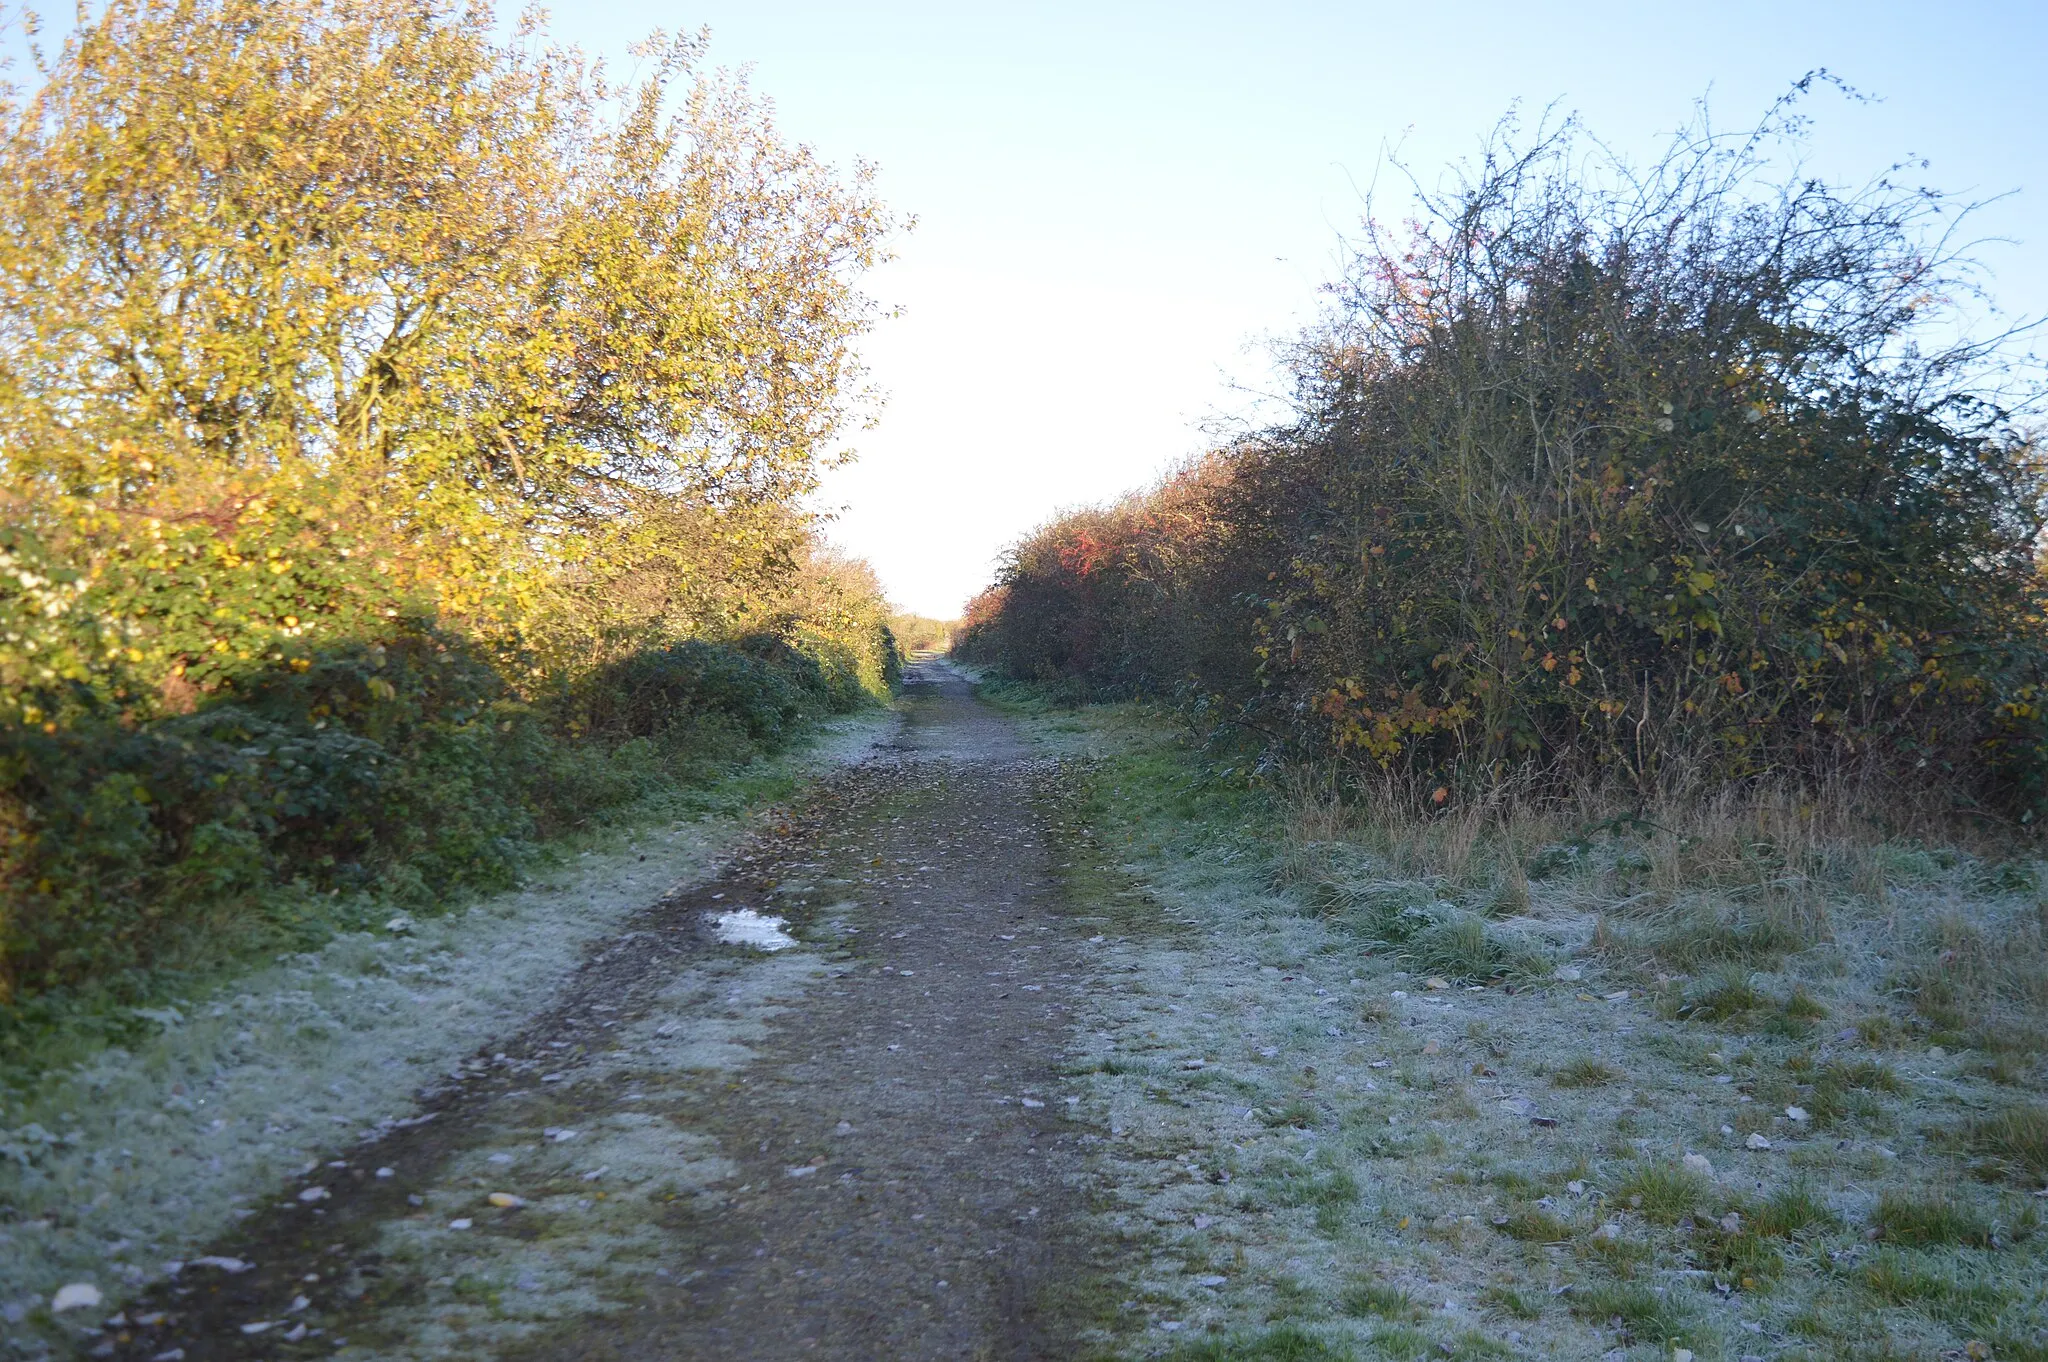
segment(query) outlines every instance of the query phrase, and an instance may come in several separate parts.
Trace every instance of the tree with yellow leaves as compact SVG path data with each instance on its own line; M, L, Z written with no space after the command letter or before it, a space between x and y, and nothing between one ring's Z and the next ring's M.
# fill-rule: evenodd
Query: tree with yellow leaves
M503 634L565 609L564 563L675 562L642 526L679 517L709 531L738 579L786 556L789 515L861 394L852 343L877 314L856 284L891 228L862 167L845 179L779 136L767 108L733 77L702 74L703 39L650 39L639 79L619 84L577 54L547 46L531 16L500 41L487 6L395 0L116 0L45 63L42 88L8 105L0 154L0 460L12 521L31 523L80 568L149 552L165 526L202 526L209 541L233 540L252 505L311 505L303 532L343 522L388 583L424 590L445 614ZM332 556L311 542L295 558Z

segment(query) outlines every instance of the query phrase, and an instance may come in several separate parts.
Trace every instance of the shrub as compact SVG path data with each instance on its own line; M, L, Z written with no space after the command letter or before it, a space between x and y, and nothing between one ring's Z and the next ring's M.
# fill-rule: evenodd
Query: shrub
M1690 131L1653 167L1615 165L1572 126L1499 142L1406 240L1370 228L1328 319L1296 347L1299 418L1194 462L1146 493L1051 522L1013 546L995 589L970 611L962 647L1023 677L1069 677L1181 699L1200 722L1256 733L1276 750L1383 772L1425 809L1492 788L1511 773L1562 790L1611 779L1640 794L1787 773L1818 782L1848 768L1951 779L1977 798L2024 809L2048 790L2038 697L2047 670L2034 561L2042 490L2030 440L1989 397L2007 378L1982 352L1941 346L1925 301L1969 269L1929 242L1946 210L1939 197L1887 184L1843 192L1812 178L1772 182L1769 167L1797 126L1789 113L1742 140Z

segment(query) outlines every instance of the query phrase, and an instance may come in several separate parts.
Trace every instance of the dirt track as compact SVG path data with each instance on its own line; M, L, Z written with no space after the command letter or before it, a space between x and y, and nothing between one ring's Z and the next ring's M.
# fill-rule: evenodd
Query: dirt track
M144 1358L182 1347L184 1357L1027 1358L1069 1355L1064 1294L1085 1270L1074 1228L1083 1136L1057 1091L1056 1064L1069 1042L1069 1011L1095 949L1067 916L1036 804L1055 775L948 669L924 663L907 680L903 729L874 758L811 791L779 825L739 851L719 878L655 904L597 950L521 1032L477 1054L462 1077L425 1100L432 1119L334 1153L209 1252L253 1264L242 1271L192 1268L138 1307L119 1353ZM738 905L785 916L801 943L773 956L714 941L710 915Z

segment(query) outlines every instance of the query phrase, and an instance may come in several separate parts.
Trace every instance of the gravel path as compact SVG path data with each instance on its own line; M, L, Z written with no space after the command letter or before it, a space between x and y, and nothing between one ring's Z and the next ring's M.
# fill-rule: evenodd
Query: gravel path
M1033 1358L1071 1355L1068 1293L1087 1269L1078 1226L1082 1138L1055 1076L1094 949L1066 913L1037 805L1059 768L1041 761L941 663L911 669L902 730L873 759L815 788L718 877L656 903L594 952L520 1032L482 1050L422 1106L423 1119L309 1169L210 1254L244 1267L191 1265L104 1335L104 1355L211 1357L791 1358ZM737 907L785 918L796 944L772 954L714 939L715 916Z

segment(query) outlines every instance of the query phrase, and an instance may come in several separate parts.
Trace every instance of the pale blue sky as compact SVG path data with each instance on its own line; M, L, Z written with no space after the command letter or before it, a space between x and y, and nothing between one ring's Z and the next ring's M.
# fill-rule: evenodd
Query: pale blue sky
M1930 159L1928 182L1981 195L2017 191L1983 215L1982 228L2019 241L1986 249L1999 299L2014 313L2048 313L2048 153L2048 1L1993 3L1458 4L818 3L813 0L619 0L555 8L553 33L629 67L625 48L650 28L712 29L715 64L753 66L755 88L775 98L785 132L838 160L874 160L886 198L921 221L873 288L904 309L866 347L888 402L879 427L856 437L862 459L827 484L839 541L873 561L900 604L948 615L988 579L1002 545L1057 509L1131 489L1202 445L1201 419L1242 406L1226 379L1262 376L1260 337L1286 334L1308 315L1387 146L1427 176L1468 153L1514 100L1533 113L1554 101L1622 150L1650 154L1705 93L1724 125L1748 124L1801 73L1824 66L1883 102L1858 106L1826 94L1814 99L1816 168L1859 181L1910 153Z

